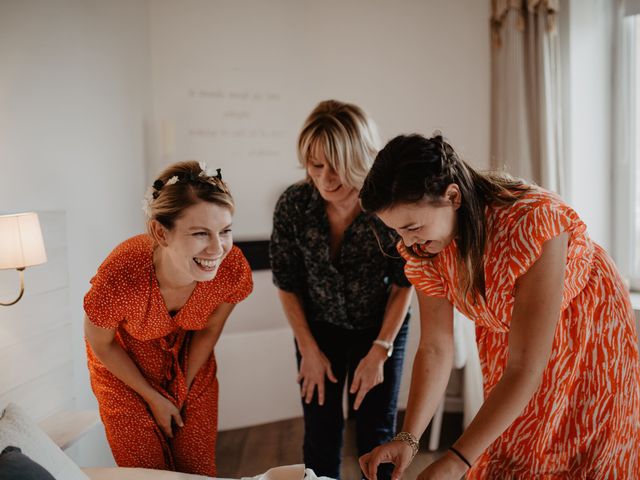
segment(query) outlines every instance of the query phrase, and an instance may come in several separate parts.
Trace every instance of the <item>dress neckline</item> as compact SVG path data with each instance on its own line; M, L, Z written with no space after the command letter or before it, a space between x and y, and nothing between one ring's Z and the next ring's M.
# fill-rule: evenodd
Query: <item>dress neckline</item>
M163 310L168 318L175 320L182 317L182 313L187 309L200 287L201 282L196 281L196 284L188 297L182 306L178 309L168 310L166 303L161 291L153 259L155 248L152 244L150 251L149 259L152 294L156 297L158 301L162 306Z

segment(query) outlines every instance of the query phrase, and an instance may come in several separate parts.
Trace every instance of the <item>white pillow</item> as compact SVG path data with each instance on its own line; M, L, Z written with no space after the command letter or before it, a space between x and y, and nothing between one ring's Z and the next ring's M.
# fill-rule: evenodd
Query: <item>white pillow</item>
M58 480L90 480L69 457L53 442L21 408L11 402L5 409L0 418L0 451L9 446L16 446L21 448L22 452L43 467Z
M263 474L252 477L244 477L240 480L334 480L328 477L317 477L312 469L305 468L305 464L298 464L294 465L291 465L275 467L268 470Z

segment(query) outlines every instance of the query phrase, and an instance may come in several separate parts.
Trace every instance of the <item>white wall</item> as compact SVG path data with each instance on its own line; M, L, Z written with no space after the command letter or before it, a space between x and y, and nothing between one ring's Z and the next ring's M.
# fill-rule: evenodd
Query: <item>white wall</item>
M82 298L99 263L117 243L143 229L139 205L144 186L163 163L192 156L223 168L238 200L236 231L238 238L262 238L270 232L271 210L281 189L301 176L295 161L295 138L305 116L317 101L330 97L356 102L370 111L380 126L384 141L397 133L442 129L465 156L478 167L488 167L489 133L489 4L475 0L384 2L380 0L341 2L256 1L78 0L3 0L0 4L0 213L55 209L66 212L69 271L69 297L77 407L96 406L88 384L82 336ZM221 385L220 428L230 428L299 415L292 340L271 285L269 272L258 272L255 294L237 308L218 346ZM100 432L96 432L76 455L83 464L107 464L111 460ZM216 98L218 89L228 94L261 93L247 109L240 98ZM232 141L211 142L211 131L227 127ZM186 103L191 88L194 103Z
M141 229L140 197L144 187L143 128L148 80L147 20L145 1L117 0L108 2L73 0L3 0L0 4L0 212L7 213L34 210L61 210L66 212L67 229L70 317L76 380L77 404L81 407L95 404L88 386L82 336L82 298L98 265L114 245ZM108 456L96 455L98 459L108 461ZM93 457L88 455L84 457L90 464ZM22 302L34 300L27 296Z

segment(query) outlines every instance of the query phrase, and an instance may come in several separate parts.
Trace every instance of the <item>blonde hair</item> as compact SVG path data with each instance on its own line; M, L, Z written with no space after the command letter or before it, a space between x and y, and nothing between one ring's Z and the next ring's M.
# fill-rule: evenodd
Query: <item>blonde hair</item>
M228 208L233 213L235 205L230 190L222 178L220 170L214 175L207 171L206 166L195 161L186 161L172 164L163 170L148 190L145 196L147 219L147 230L150 231L150 221L155 220L170 230L175 226L175 222L184 212L189 207L201 201L210 202Z
M380 147L380 140L376 125L370 117L358 106L333 100L326 100L317 105L306 120L298 139L298 159L303 168L307 167L308 162L314 148L322 148L328 163L335 171L343 184L358 189L359 191Z

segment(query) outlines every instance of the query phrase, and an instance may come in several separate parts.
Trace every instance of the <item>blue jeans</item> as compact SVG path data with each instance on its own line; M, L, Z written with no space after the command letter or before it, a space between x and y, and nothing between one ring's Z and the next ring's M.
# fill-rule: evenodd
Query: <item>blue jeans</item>
M310 404L303 403L305 430L303 451L306 467L313 469L317 476L326 476L339 479L344 426L343 397L345 382L350 385L359 362L369 351L379 332L379 327L362 330L349 330L323 322L311 322L309 326L318 346L331 363L333 372L339 382L333 383L325 378L325 401L323 406L318 405L316 391ZM408 314L394 342L393 355L384 363L384 382L369 390L357 412L351 409L356 396L349 393L348 400L350 415L355 419L357 448L359 457L377 446L388 441L394 436L396 427L397 400L400 384L408 327ZM385 464L380 467L378 474L380 480L390 479L393 465ZM301 355L296 345L298 368L300 367Z

